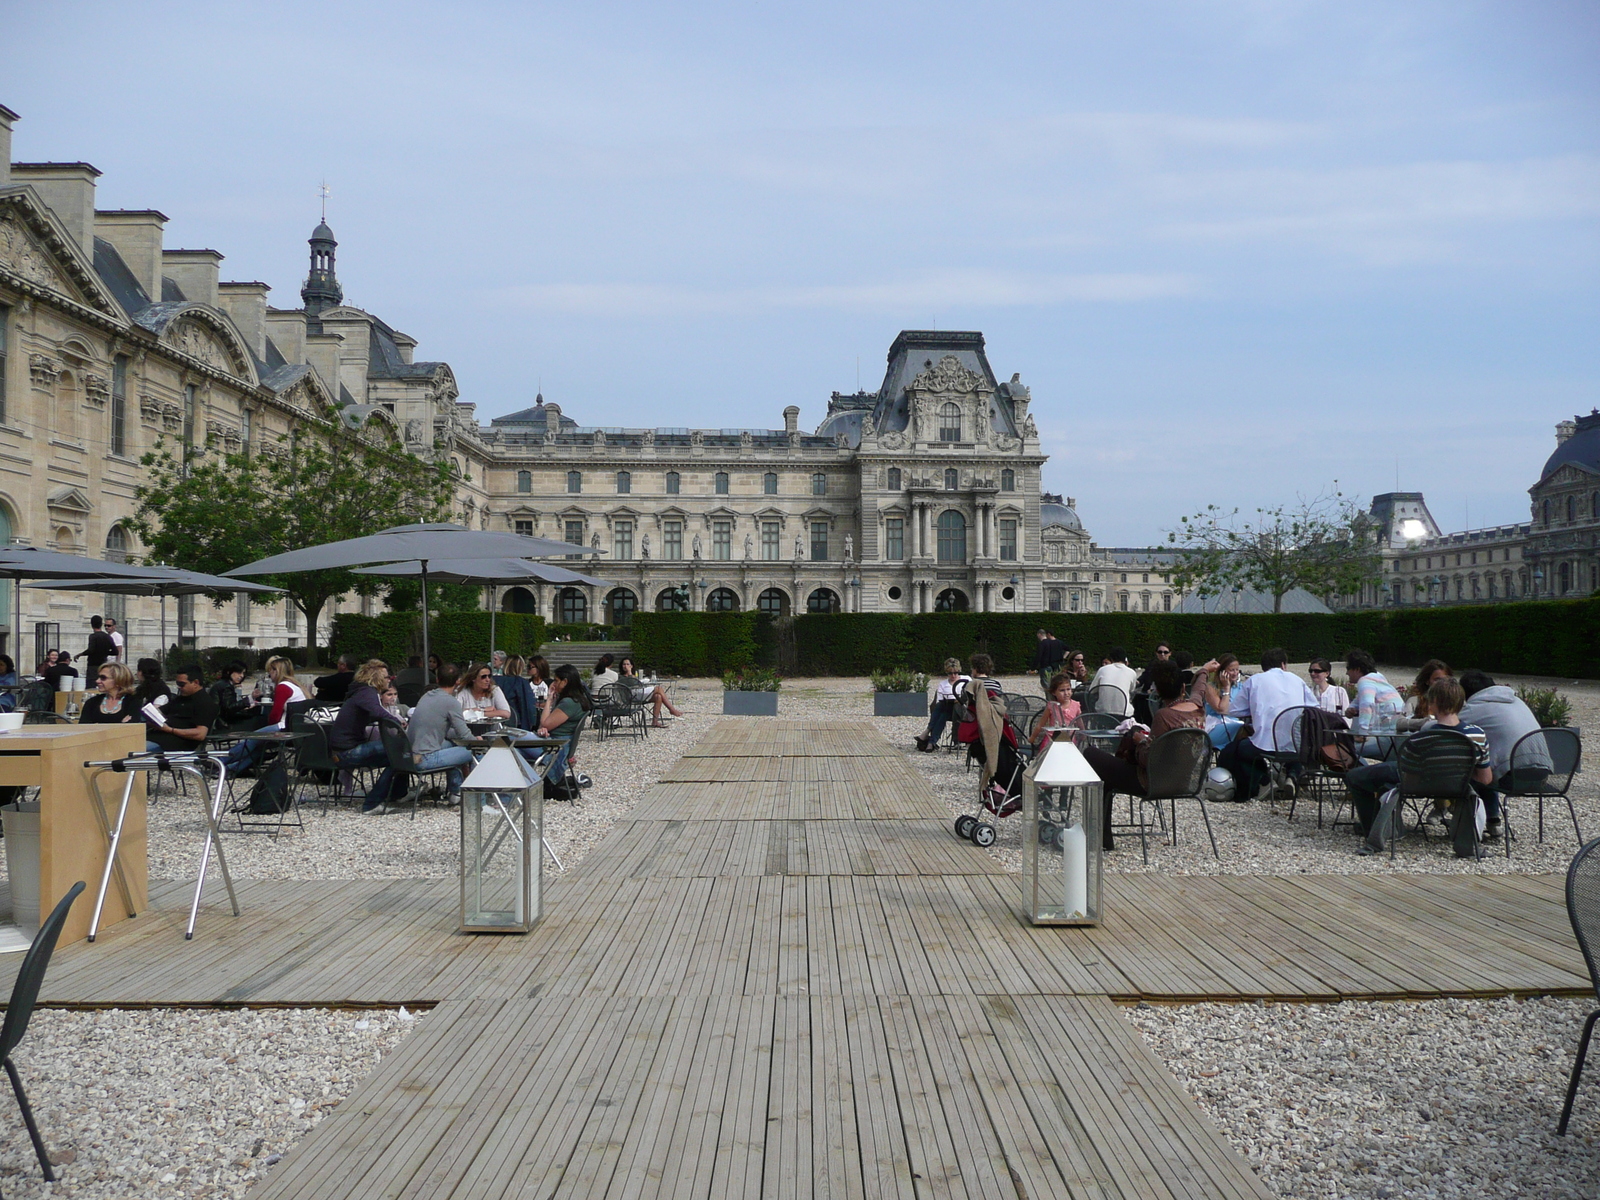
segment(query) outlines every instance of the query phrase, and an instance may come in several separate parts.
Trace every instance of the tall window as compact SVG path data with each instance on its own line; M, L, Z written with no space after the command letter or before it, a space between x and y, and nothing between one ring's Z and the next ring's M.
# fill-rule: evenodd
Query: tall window
M815 521L810 524L811 540L811 552L810 557L812 561L828 561L828 523L824 521Z
M763 521L761 525L761 547L763 560L770 561L778 560L781 556L780 541L780 522L774 521Z
M713 521L712 534L712 559L720 561L727 561L731 559L732 526L730 521Z
M811 491L814 496L825 496L827 493L827 474L818 472L812 475L811 480Z
M530 519L515 519L513 525L514 531L517 535L530 537L534 536L534 522Z
M725 495L729 494L729 475L725 472L716 472L714 479L714 488L715 494L721 495Z
M580 494L582 491L582 476L581 472L575 470L567 472L567 484L566 489L569 494Z
M128 538L125 529L120 525L113 525L107 533L105 558L107 562L118 563L123 563L127 561L128 555Z
M299 611L293 600L285 600L285 629L292 634L298 630Z
M0 424L6 421L6 404L7 400L6 385L9 341L8 341L10 310L8 306L0 305Z
M887 472L887 490L894 491L900 491L902 488L902 471L898 468L889 468Z
M559 622L570 624L581 624L587 621L587 598L583 592L573 587L565 587L559 592L557 598L557 613Z
M526 470L517 471L516 480L516 492L523 494L528 494L532 492L532 479L531 472Z
M1576 505L1575 498L1569 495L1566 500L1566 519L1569 524L1574 523L1576 519Z
M1007 468L1001 471L1000 488L1004 491L1015 491L1015 473L1013 469Z
M583 545L583 530L584 524L582 519L564 521L564 527L565 541L570 544L578 546ZM578 558L578 555L566 555L568 559Z
M616 490L617 494L631 494L631 473L625 470L617 472L616 477Z
M191 384L185 387L182 420L182 437L187 452L192 451L194 444L198 403L198 386Z
M967 558L966 541L966 522L963 514L955 510L947 510L940 514L937 524L937 558L939 562L958 563L965 563Z
M1547 498L1542 501L1542 521L1543 525L1548 526L1551 522L1551 500Z
M112 373L110 428L110 450L112 454L123 457L126 453L126 396L128 355L118 355L113 358ZM3 354L0 354L0 374L3 374Z
M884 558L890 560L904 560L904 518L888 518L885 522L885 547Z
M1047 607L1049 611L1060 611L1062 604L1062 592L1058 589L1050 589L1047 594Z
M679 560L683 559L683 525L681 521L666 521L663 526L663 555L664 559Z
M666 474L665 481L665 488L666 494L673 495L680 494L681 486L681 478L679 473L675 471L671 471Z
M763 477L763 493L767 495L776 495L778 491L778 475L773 472L766 472ZM1600 506L1600 493L1597 493L1596 502ZM1597 509L1597 515L1600 515L1600 509Z
M952 491L958 490L959 484L959 472L954 468L947 468L944 472L944 489Z
M237 632L248 633L251 627L251 612L252 604L247 594L240 593L237 598L236 625Z
M1162 599L1164 612L1171 612L1172 596L1170 592L1164 593ZM1399 586L1397 583L1396 588L1396 603L1399 603L1398 594Z
M1012 518L1003 518L998 522L999 528L999 559L1014 562L1017 558L1017 521Z
M616 521L613 527L613 558L619 560L626 560L633 558L633 523L629 521Z
M253 439L253 415L250 409L242 409L241 414L241 452L246 457L250 457Z
M962 423L960 406L954 403L947 403L941 406L939 417L939 440L946 442L956 442L962 439Z

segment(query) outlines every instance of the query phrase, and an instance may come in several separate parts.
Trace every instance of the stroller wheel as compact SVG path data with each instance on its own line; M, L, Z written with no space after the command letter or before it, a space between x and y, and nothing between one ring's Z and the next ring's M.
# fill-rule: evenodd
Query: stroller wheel
M964 838L972 838L974 829L978 823L975 817L963 814L956 819L954 829L957 836Z
M1055 843L1056 831L1057 827L1054 823L1047 821L1038 821L1038 843L1044 847L1052 847Z
M981 847L988 847L993 845L997 836L995 828L987 823L977 822L972 830L971 837L974 843Z

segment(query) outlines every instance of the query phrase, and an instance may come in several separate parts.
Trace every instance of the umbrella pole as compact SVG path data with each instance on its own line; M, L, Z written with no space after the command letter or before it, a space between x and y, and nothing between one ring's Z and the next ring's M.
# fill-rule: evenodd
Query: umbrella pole
M492 583L489 587L490 605L490 613L491 619L490 624L489 653L487 661L492 662L492 658L495 647L496 615L496 598L497 588Z
M164 591L160 596L161 616L161 640L157 660L165 665L167 644L166 639L166 616L165 609L166 595Z
M424 648L424 670L427 671L430 658L429 637L429 621L427 591L427 585L428 573L426 560L421 560L421 586L422 624Z

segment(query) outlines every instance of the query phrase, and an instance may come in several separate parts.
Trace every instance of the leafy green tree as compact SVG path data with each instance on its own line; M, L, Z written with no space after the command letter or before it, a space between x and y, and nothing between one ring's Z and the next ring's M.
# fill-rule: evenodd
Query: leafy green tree
M335 430L326 443L297 439L282 451L223 455L162 441L141 459L145 480L136 490L137 509L133 523L152 561L218 574L269 555L370 534L396 525L447 518L453 487L447 463L428 463L409 454L371 446L350 433ZM316 654L318 616L329 599L351 592L370 595L384 588L380 580L341 569L252 578L282 588L306 620L307 647Z
M1294 505L1257 509L1253 517L1242 518L1238 509L1226 513L1213 504L1197 514L1183 518L1167 539L1179 550L1171 581L1180 591L1209 596L1240 587L1272 595L1274 612L1281 611L1283 596L1297 586L1323 598L1355 594L1362 585L1380 579L1381 564L1375 526L1370 518L1336 491Z

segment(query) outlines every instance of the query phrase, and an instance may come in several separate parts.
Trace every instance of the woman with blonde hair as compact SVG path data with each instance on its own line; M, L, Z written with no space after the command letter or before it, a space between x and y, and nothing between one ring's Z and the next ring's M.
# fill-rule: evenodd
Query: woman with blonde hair
M328 743L334 759L343 770L354 770L383 761L387 754L381 739L369 740L368 726L386 724L402 730L401 721L383 706L380 693L391 681L387 665L378 660L370 660L357 670L337 715L328 730ZM365 799L362 810L365 815L380 815L394 810L386 804L394 774L386 767Z
M286 706L293 702L303 701L307 698L305 690L296 677L293 660L283 656L273 656L265 663L266 687L258 685L254 692L254 699L269 705L268 724L264 727L275 729L282 728Z
M134 688L134 674L125 664L115 661L106 661L97 669L96 682L97 693L84 703L80 717L80 723L92 724L107 723L130 723L141 720L140 707L130 695Z

